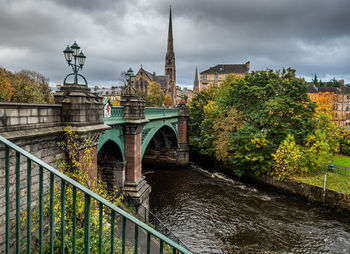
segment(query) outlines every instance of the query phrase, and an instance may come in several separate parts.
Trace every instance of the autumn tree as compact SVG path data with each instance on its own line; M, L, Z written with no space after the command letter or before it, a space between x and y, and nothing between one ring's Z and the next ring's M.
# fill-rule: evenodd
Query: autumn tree
M11 101L11 98L13 94L13 90L11 85L8 79L6 71L2 68L0 68L0 101L2 102L6 102Z
M172 102L170 96L169 95L165 95L164 98L164 102L163 102L166 107L171 107L172 106Z
M146 105L148 106L159 107L163 105L165 94L163 90L162 91L160 84L156 83L157 82L153 82L151 83L150 83L147 89L148 91L146 98Z

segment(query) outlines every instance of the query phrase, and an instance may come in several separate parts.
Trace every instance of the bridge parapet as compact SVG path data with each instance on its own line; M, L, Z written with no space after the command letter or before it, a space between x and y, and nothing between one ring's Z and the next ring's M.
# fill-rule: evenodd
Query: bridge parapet
M178 108L174 108L158 107L157 108L153 107L146 107L145 109L146 119L150 120L162 118L175 117L179 116L179 110Z

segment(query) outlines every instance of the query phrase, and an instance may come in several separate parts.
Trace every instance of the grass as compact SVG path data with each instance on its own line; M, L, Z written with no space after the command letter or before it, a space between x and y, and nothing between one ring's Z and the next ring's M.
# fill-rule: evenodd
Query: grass
M327 175L326 180L326 189L332 190L338 192L346 194L350 194L350 176L336 173L329 172L325 172L314 175L301 176L293 177L297 181L311 185L318 186L323 188L324 182L324 177L325 173Z
M335 155L333 158L332 162L331 163L335 165L346 167L350 167L350 156L340 155Z

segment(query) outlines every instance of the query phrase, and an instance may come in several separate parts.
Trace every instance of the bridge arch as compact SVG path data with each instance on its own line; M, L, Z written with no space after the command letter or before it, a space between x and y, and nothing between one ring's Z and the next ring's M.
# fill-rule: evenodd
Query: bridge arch
M103 181L107 184L108 189L112 191L123 187L125 179L125 160L124 145L121 140L121 139L114 135L107 138L107 136L103 137L99 140L97 152L97 165L98 173L101 177Z
M97 154L99 153L102 148L107 142L114 142L121 153L122 159L123 162L125 159L124 140L124 135L123 131L121 127L117 128L113 128L109 130L106 130L103 135L102 134L98 142L97 149Z
M164 137L164 131L170 134L174 137L176 143L176 147L178 147L178 139L177 124L173 124L165 123L164 124L157 127L153 126L153 127L146 125L143 130L142 135L142 144L141 148L142 158L143 158L145 153L153 138L158 134L159 134L163 135L164 143L166 143L168 138Z

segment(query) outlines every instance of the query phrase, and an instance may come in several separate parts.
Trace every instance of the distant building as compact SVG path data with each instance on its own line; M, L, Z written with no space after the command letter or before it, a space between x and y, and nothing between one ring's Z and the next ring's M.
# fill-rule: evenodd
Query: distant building
M332 116L332 120L340 127L350 129L350 84L344 85L344 80L339 80L341 87L316 87L313 83L309 83L308 88L308 93L309 97L313 100L317 100L321 96L327 93L328 99L328 103L330 103L330 111L331 109L330 115Z
M221 84L226 78L227 76L231 74L239 76L243 76L247 73L249 72L250 67L250 63L249 61L244 64L220 64L210 68L200 73L200 90L205 89L212 86Z
M136 90L141 91L145 94L147 94L147 89L149 84L153 82L154 82L158 83L166 94L168 94L170 84L170 80L168 75L156 75L156 73L155 72L151 73L143 69L142 65L140 69L138 72L135 76L133 86Z

